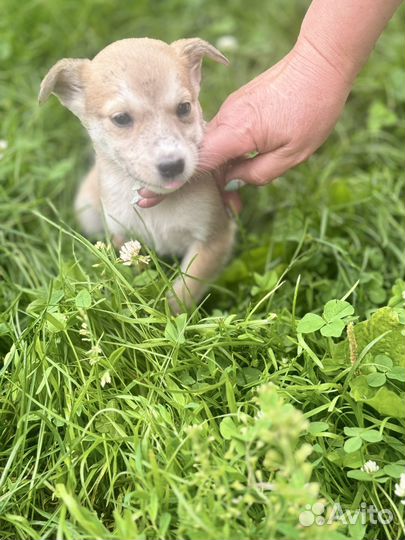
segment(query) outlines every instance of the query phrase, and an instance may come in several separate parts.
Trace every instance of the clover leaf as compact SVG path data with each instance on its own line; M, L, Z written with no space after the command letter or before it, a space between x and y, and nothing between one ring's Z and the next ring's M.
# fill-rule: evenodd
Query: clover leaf
M405 382L405 368L401 366L393 366L393 362L391 358L385 354L378 354L370 365L376 370L366 376L366 381L369 386L375 388L383 386L387 381L387 379L393 380L401 382Z
M320 329L326 324L323 318L318 315L311 313L307 313L301 320L298 324L297 329L298 333L310 333Z
M302 333L310 333L319 330L324 337L340 337L346 325L347 319L350 316L354 314L354 308L347 301L334 299L327 302L324 308L322 316L311 313L306 314L297 325L297 332Z
M363 428L354 428L344 427L344 433L350 437L345 441L344 446L344 451L348 454L352 453L360 449L364 441L365 442L375 443L382 441L382 436L381 432L373 429Z
M368 375L366 377L367 384L372 387L378 387L383 386L386 382L386 375L383 373L374 372L376 373L371 373Z
M324 308L323 314L323 318L328 322L332 322L338 319L342 319L353 314L354 310L353 306L346 301L342 300L338 300L334 299L336 300L331 300L327 302Z

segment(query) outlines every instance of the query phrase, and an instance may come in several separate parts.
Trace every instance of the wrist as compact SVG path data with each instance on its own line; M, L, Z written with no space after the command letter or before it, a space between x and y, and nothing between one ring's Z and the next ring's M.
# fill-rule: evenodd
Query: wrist
M330 82L345 88L349 91L351 88L360 68L357 61L353 58L350 58L339 52L321 39L317 38L316 42L309 36L301 32L295 44L291 61L293 63L300 63L314 74L314 76L326 79Z
M312 0L311 4L303 21L296 46L298 51L305 57L312 58L321 65L329 65L351 85L368 58L379 36L401 2L400 0Z

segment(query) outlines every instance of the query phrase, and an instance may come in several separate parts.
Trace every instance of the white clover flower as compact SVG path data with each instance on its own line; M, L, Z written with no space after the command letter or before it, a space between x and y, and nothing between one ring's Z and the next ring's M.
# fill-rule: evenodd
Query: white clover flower
M232 35L224 35L220 37L219 37L217 41L216 42L216 47L221 50L225 52L227 51L230 52L236 51L239 47L239 43L236 37Z
M405 505L405 473L401 473L399 484L395 484L395 495L401 498L403 498L404 499L400 502Z
M123 244L120 250L120 262L125 265L130 266L135 262L139 255L141 248L141 244L137 241L132 240Z
M110 384L112 379L111 380L111 376L109 370L106 370L103 374L100 380L100 385L104 388L106 384Z
M362 471L368 473L366 474L371 474L377 472L380 468L375 461L370 460L366 462L361 468Z
M94 246L97 250L101 250L106 248L107 247L105 243L102 241L97 241L94 245Z

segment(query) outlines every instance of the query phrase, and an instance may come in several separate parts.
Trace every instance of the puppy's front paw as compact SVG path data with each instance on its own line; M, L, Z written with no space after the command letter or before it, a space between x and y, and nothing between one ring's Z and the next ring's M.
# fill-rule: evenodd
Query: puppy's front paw
M173 315L177 315L185 311L184 307L183 306L180 302L178 298L171 292L166 297L170 311Z
M187 276L185 280L184 277L178 278L175 282L171 291L167 295L167 299L169 307L171 311L174 315L184 312L195 306L197 298L193 296L194 291L192 291L190 286L194 285L194 279Z

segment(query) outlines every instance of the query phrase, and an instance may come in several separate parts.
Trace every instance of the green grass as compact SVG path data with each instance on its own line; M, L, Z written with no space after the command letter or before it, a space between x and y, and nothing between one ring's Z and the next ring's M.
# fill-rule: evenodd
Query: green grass
M99 250L79 234L71 208L74 192L91 159L91 149L80 123L54 100L39 110L36 100L40 79L57 59L67 56L91 56L108 43L122 37L147 35L168 40L197 35L214 42L223 34L237 35L240 45L228 69L206 62L202 99L207 118L215 112L226 95L279 59L293 44L305 7L301 2L262 1L222 3L202 0L159 2L0 0L0 138L9 142L0 163L0 532L1 539L264 539L403 538L405 509L393 489L405 467L403 410L405 354L404 325L404 116L403 7L393 20L357 82L337 129L319 153L266 189L245 188L235 256L201 308L190 315L170 318L164 296L178 271L176 266L152 256L148 271L137 273L120 265L111 247ZM369 505L392 512L391 523L339 524L300 526L299 515L318 500L330 511L334 503L351 512ZM376 460L381 470L371 475L359 470L367 460ZM330 300L344 298L354 309ZM315 320L335 333L313 327Z

